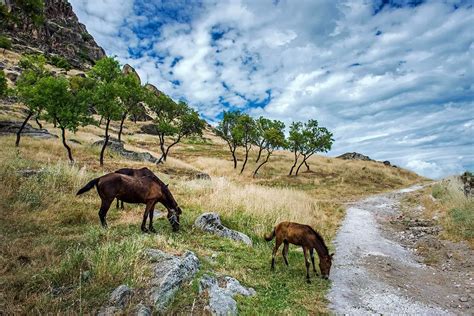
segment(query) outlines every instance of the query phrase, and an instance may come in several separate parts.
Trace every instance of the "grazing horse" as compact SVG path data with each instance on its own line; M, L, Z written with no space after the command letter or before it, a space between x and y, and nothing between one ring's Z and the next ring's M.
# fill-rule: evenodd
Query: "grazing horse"
M126 175L134 177L142 177L147 176L158 179L158 183L162 183L156 175L149 169L145 167L139 169L127 168L122 168L115 171L115 173L123 174ZM120 207L123 211L124 207L124 202L117 199L116 206L117 210L119 208L119 204L121 201L121 205Z
M153 226L153 216L155 203L159 202L167 208L168 213L167 217L174 231L179 231L179 217L182 212L176 201L166 185L156 177L145 176L143 177L133 177L116 173L110 173L92 180L77 192L77 195L83 194L91 189L95 186L101 199L101 205L99 213L100 220L103 227L107 228L106 216L111 204L115 198L117 198L128 203L142 203L146 204L141 229L144 232L156 232ZM148 215L150 219L149 224L149 229L146 228L146 222Z
M328 250L321 235L309 226L291 222L280 222L269 235L264 236L265 240L270 241L276 236L276 241L273 250L272 257L271 270L274 271L276 253L281 244L284 243L284 247L282 253L286 265L288 265L288 256L289 243L300 246L302 246L304 254L307 274L306 275L307 282L310 284L308 252L309 251L311 258L313 269L313 271L317 273L314 260L314 248L319 255L319 265L322 276L326 280L329 276L333 254L329 254Z

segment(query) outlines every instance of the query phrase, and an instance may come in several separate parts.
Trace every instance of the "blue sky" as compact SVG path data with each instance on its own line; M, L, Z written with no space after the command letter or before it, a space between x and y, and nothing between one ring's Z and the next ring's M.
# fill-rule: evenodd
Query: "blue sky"
M473 1L423 1L419 0L329 1L250 0L246 1L167 1L123 0L119 2L111 0L70 0L80 20L109 55L116 55L121 63L129 63L137 70L143 81L152 83L175 99L184 99L212 123L218 120L223 110L240 109L256 117L262 115L289 123L314 118L334 132L336 141L329 155L357 151L379 160L387 160L431 178L437 178L467 170L474 170L474 30Z

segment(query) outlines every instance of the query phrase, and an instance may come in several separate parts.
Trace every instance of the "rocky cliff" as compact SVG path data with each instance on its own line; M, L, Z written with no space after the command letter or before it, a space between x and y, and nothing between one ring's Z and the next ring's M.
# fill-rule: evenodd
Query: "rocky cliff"
M95 61L105 56L104 50L95 42L93 38L88 32L84 24L80 23L71 6L66 0L45 0L41 19L33 19L26 14L19 1L9 0L0 0L0 5L3 4L12 17L9 21L2 26L2 33L11 38L13 46L13 50L24 53L41 52L47 55L58 55L64 57L74 68L85 69L89 68Z

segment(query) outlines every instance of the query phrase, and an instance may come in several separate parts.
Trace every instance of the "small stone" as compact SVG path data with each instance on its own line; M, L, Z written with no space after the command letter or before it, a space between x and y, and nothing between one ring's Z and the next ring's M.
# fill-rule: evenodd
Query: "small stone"
M462 302L468 302L468 298L466 297L461 297L458 299Z
M242 242L252 247L252 240L246 235L244 233L229 229L222 224L220 217L217 213L204 213L198 217L195 221L194 226L200 228L201 230L215 234L221 237L228 238L233 240Z

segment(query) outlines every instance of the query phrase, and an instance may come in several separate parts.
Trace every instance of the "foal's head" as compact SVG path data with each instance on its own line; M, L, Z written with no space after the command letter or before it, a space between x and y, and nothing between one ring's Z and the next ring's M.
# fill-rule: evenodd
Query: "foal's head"
M328 279L332 263L332 258L334 254L329 254L331 255L322 256L320 259L319 265L322 276L322 278L327 279Z

